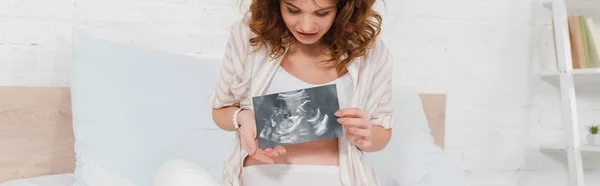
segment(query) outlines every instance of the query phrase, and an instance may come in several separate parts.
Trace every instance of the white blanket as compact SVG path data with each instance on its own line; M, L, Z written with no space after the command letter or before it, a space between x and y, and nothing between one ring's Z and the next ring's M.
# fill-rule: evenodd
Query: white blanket
M12 180L2 183L0 183L0 186L71 186L73 183L73 175L72 173L68 173L66 174L61 174L49 175L37 177L20 179Z

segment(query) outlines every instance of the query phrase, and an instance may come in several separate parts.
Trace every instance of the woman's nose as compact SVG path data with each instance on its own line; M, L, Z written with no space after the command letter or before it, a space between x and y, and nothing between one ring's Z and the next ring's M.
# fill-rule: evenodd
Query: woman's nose
M313 31L313 21L310 15L305 15L307 16L303 16L303 17L300 24L300 31L304 33L312 33Z

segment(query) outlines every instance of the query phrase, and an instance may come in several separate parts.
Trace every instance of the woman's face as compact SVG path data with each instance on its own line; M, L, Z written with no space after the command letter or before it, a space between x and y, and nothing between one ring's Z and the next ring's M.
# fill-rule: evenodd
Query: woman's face
M298 41L304 44L314 44L320 41L322 37L331 27L336 16L335 0L280 0L280 8L282 16L286 26Z

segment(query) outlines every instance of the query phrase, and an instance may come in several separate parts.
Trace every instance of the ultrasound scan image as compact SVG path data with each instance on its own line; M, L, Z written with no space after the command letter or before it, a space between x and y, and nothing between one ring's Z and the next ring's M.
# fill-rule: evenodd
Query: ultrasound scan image
M253 101L257 130L259 148L267 148L277 146L281 146L331 138L341 137L342 127L337 121L337 117L333 114L339 110L339 103L335 84L327 85L310 88L272 94L254 97Z

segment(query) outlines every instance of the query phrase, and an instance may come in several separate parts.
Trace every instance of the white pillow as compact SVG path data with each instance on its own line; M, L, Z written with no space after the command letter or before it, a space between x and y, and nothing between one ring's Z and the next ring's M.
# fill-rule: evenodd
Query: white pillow
M199 165L212 173L215 179L219 179L222 165L226 156L233 147L234 133L224 132L217 128L212 119L210 110L211 106L207 98L217 79L221 63L217 60L200 59L139 47L129 44L112 43L101 39L90 37L78 30L74 30L74 65L71 83L76 159L75 186L96 185L103 183L119 183L125 185L148 186L152 185L154 175L159 167L171 159L185 159Z

